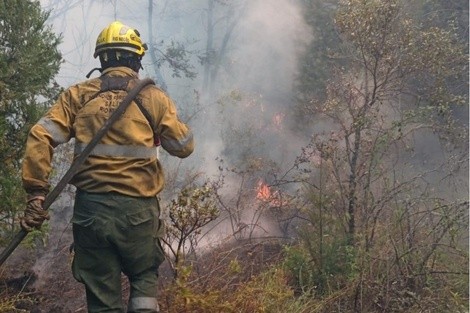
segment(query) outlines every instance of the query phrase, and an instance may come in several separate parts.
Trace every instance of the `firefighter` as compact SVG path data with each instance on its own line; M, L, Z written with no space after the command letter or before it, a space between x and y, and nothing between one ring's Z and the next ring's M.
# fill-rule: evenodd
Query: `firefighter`
M174 103L164 92L154 85L149 85L142 90L137 97L96 146L71 181L76 190L72 221L75 254L71 269L75 279L85 285L88 312L124 312L121 291L121 272L129 279L130 294L127 312L158 312L157 295L157 270L165 258L159 241L162 231L157 194L162 190L164 182L162 167L157 157L157 143L171 155L184 159L191 154L194 146L192 133L186 125L179 121ZM65 90L45 115L31 128L27 141L22 167L23 186L27 194L27 206L20 224L27 231L40 227L44 220L50 218L42 206L50 187L48 180L54 148L75 138L75 156L84 149L131 88L135 85L146 48L137 30L116 21L104 28L97 38L94 57L99 59L101 76L74 85Z

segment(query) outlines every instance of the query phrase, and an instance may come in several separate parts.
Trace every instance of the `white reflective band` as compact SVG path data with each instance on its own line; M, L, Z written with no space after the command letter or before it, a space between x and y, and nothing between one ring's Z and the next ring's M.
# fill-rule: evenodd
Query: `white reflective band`
M164 149L170 151L175 151L181 150L186 147L187 144L193 140L193 136L192 132L189 131L188 135L184 138L180 140L169 140L165 138L161 138L161 144Z
M137 312L142 309L154 310L155 313L159 312L159 307L157 301L157 299L152 297L134 297L129 300L129 302L127 312Z
M158 152L156 147L135 146L121 145L115 145L97 144L93 149L90 155L101 156L122 157L133 158L157 158ZM76 142L74 152L76 155L81 153L85 148L88 145L84 143Z
M51 136L54 143L59 144L64 143L68 141L68 139L63 133L59 127L53 121L46 117L42 117L38 122L37 124L43 126L46 130Z

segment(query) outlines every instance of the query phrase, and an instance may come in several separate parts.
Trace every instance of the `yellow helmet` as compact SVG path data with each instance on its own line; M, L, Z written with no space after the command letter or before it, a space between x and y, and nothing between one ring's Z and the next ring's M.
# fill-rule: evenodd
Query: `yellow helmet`
M108 50L124 50L132 52L142 57L147 49L147 45L141 41L140 35L138 31L127 26L118 21L115 21L108 26L102 30L97 39L95 48L94 57L95 58L101 53Z

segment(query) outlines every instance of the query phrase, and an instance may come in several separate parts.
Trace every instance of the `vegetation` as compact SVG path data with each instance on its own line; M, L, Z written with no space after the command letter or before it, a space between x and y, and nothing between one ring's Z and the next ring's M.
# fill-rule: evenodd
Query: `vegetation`
M313 99L303 106L304 111L315 119L328 123L328 132L318 132L298 160L298 165L308 174L298 180L311 187L304 189L309 200L302 212L307 223L301 228L300 237L305 252L292 254L293 269L297 272L300 263L305 267L303 278L298 277L299 289L309 288L322 299L347 290L334 304L325 306L324 312L401 312L417 310L447 312L464 310L465 304L449 303L444 300L453 294L468 295L468 289L459 287L458 281L467 280L465 242L467 238L468 196L462 188L454 197L448 198L449 189L429 193L436 187L426 181L431 172L441 172L441 181L450 182L456 179L453 168L469 157L454 148L459 145L465 150L469 132L456 127L453 114L455 107L468 103L468 95L462 95L449 88L449 82L462 74L462 69L468 69L465 47L453 31L432 27L423 27L411 19L402 1L340 1L334 21L342 42L341 49L334 53L335 58L341 59L341 67L335 67L326 84L326 97L320 101ZM426 135L431 133L446 139L453 144L443 148L450 157L435 168L415 164L413 139L438 143L439 139L432 140ZM446 258L451 254L456 259L452 266ZM422 304L428 296L432 307ZM443 290L450 291L447 297L442 297ZM458 160L453 165L448 159Z
M181 268L185 266L184 256L193 253L198 244L197 241L201 234L202 229L209 223L217 218L219 213L217 208L214 204L214 191L206 184L201 187L186 188L181 191L176 199L172 201L168 210L169 214L169 222L167 226L166 233L162 239L167 249L170 256L169 261L175 279L178 279Z
M46 23L48 18L48 13L42 11L39 2L20 0L13 1L0 1L0 130L0 159L2 164L0 171L0 244L4 244L18 228L17 218L24 205L25 197L21 184L21 161L24 150L25 140L30 128L40 117L48 105L58 92L58 87L53 80L58 71L61 61L61 56L57 49L60 39Z
M202 167L184 173L179 162L173 171L169 170L167 191L161 201L167 215L167 231L163 239L168 261L163 269L159 299L163 312L270 312L308 313L323 312L468 312L468 228L468 118L468 71L468 3L463 1L302 0L301 4L313 39L304 48L296 82L296 107L270 115L265 113L265 100L262 95L229 87L218 94L210 114L223 126L220 135L222 141L216 178L208 177ZM214 98L216 88L227 80L223 70L231 70L230 43L249 8L248 2L209 0L207 4L207 51L201 59L202 88ZM190 63L190 52L176 43L164 56L173 56L179 66L173 75L195 79L198 67ZM286 142L286 131L305 142L291 165L281 164L272 157ZM0 294L0 308L17 308L13 293ZM203 243L217 230L219 245ZM1 144L2 160L9 165L3 149L11 148ZM156 73L170 58L163 58L164 62L156 62ZM22 126L22 131L35 120L31 117ZM48 64L53 74L57 63ZM215 29L221 20L225 28ZM221 31L219 44L215 30ZM200 119L198 110L191 118ZM243 113L244 120L233 119ZM31 102L21 102L21 109ZM11 118L3 119L6 126Z
M416 12L400 1L357 0L353 1L339 1L331 24L337 33L322 34L319 38L329 53L318 56L320 62L307 62L301 76L300 95L302 115L327 125L327 131L317 131L311 143L305 147L288 174L274 173L271 185L280 189L270 192L269 208L283 207L295 221L298 244L286 249L284 267L291 277L285 290L300 301L306 296L316 300L317 305L297 304L307 312L430 312L436 310L443 312L465 311L467 307L468 281L466 241L468 234L468 205L467 184L454 190L437 189L431 178L454 186L462 181L457 173L467 158L468 129L454 118L460 107L468 103L468 95L449 81L466 81L467 59L465 42L461 34L416 19ZM238 234L243 213L261 214L255 203L246 203L256 175L264 176L276 169L263 154L263 145L254 145L258 131L253 131L263 120L252 111L238 126L235 121L227 121L226 144L226 157L238 170L228 171L240 178L230 180L237 196L231 201L219 196L221 207L228 213L234 234ZM176 283L190 294L194 305L182 310L191 311L210 307L229 312L236 307L221 300L230 298L219 290L195 295L190 278ZM415 140L442 145L442 152L449 157L427 164L417 164ZM244 102L238 91L221 100L221 111L250 110L257 100L248 99L249 106L239 107ZM261 312L280 312L286 310L281 306L267 308L260 302L254 306ZM311 80L315 87L324 84L326 92L313 93L308 87ZM317 72L315 65L328 58L324 72ZM251 282L238 287L240 292L262 277L262 272ZM290 194L287 184L301 186L296 194ZM319 53L317 45L307 52L310 59ZM309 6L317 9L321 2L310 1ZM329 14L333 11L330 6L322 8ZM251 227L260 226L256 217ZM244 145L238 140L245 140L253 145ZM252 115L256 121L248 123ZM246 312L256 311L252 306ZM239 144L245 149L235 149ZM268 289L266 295L276 290Z

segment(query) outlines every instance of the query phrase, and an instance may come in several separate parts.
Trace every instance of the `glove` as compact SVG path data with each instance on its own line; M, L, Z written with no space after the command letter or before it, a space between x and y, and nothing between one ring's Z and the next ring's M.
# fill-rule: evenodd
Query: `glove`
M45 199L43 196L34 196L29 198L27 204L24 214L23 218L21 218L20 222L21 228L28 232L33 231L33 228L39 229L45 219L49 220L49 215L47 211L43 209L42 205Z

